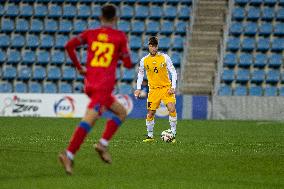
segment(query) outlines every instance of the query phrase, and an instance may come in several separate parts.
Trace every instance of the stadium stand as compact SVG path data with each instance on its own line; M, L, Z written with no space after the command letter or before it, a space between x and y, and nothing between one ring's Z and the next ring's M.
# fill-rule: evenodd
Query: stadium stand
M275 0L234 0L234 4L231 17L223 61L221 80L218 94L224 96L241 96L245 95L258 96L274 96L283 95L283 91L281 91L283 87L283 65L284 43L283 35L284 27L284 14L283 1Z
M118 24L118 28L124 31L128 36L132 53L131 56L136 68L129 70L122 70L122 74L117 77L117 91L126 94L133 92L132 86L135 86L136 78L136 69L141 58L147 54L147 40L150 35L160 35L160 50L169 54L178 71L181 65L183 50L183 43L186 33L186 27L189 26L192 1L188 0L179 1L175 0L164 1L160 0L151 1L147 0L141 1L135 1L131 0L123 1L109 0L111 1L71 0L66 0L46 1L42 0L34 1L25 1L4 1L0 6L1 23L0 32L0 73L1 79L0 92L11 92L52 93L62 92L65 93L74 92L79 93L83 92L83 77L76 73L71 63L64 50L64 45L69 38L79 33L88 28L95 28L100 25L99 18L101 5L107 2L115 3L118 7L120 18ZM273 28L280 38L284 32L281 26L282 22L281 13L279 13L279 18L278 25ZM78 54L83 64L86 62L86 53L82 49ZM275 44L275 50L280 48Z

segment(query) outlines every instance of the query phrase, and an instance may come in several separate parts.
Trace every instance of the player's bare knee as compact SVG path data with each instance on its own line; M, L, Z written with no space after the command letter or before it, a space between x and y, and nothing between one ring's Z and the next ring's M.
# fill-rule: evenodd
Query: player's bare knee
M121 121L124 121L125 120L127 116L127 112L125 108L121 109L117 116L119 117Z

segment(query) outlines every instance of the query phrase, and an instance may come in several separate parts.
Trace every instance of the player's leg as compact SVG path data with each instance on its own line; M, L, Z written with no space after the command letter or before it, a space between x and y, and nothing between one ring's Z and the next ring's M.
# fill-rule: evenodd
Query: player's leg
M100 116L103 110L103 106L101 109L99 106L94 106L95 102L96 101L92 100L91 101L82 120L79 124L75 130L67 148L65 151L59 154L59 159L62 164L64 167L67 174L72 174L72 169L74 157L76 153L79 149L81 145L93 126L95 122Z
M103 133L101 138L98 143L94 145L94 146L96 150L99 154L102 160L107 163L111 163L111 157L107 150L107 145L108 147L109 142L124 121L127 115L127 111L126 110L118 101L113 99L113 102L108 109L114 113L115 114L112 118L107 121L104 132Z

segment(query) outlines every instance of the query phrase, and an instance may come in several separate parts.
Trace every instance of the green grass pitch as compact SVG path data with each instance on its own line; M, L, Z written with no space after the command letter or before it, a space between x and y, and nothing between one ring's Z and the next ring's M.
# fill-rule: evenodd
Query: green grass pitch
M253 188L257 189L266 188L284 188L284 123L278 122L234 121L194 121L184 120L178 122L178 128L177 143L173 144L162 142L159 137L162 130L168 129L168 121L164 119L156 119L155 133L156 143L141 143L146 133L143 119L127 119L110 144L110 149L113 159L113 165L107 165L102 162L92 148L93 141L98 140L104 127L105 120L98 121L78 153L75 160L74 175L67 176L58 162L57 156L66 146L79 119L17 118L0 118L0 189L7 189L96 189L153 189L157 188L192 189L205 189L209 188L224 189L237 188L242 189Z

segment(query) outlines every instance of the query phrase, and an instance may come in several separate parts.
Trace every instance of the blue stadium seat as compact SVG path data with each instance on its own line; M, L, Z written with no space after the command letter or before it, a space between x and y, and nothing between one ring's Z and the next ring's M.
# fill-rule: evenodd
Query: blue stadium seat
M61 72L60 68L56 67L52 66L54 67L49 67L48 71L47 72L47 79L50 80L57 80L61 79Z
M121 75L121 69L116 69L116 80L120 80L122 76L121 77L122 73Z
M131 59L133 64L139 64L139 60L140 62L138 52L132 51L131 54Z
M250 0L235 0L235 4L242 6L243 6L249 3Z
M64 4L62 10L63 8L63 15L62 13L63 18L72 18L76 16L77 14L77 12L76 7L70 4Z
M250 4L254 6L258 6L262 4L263 0L250 0Z
M2 81L0 84L0 93L11 93L12 91L12 86L10 82L6 82Z
M40 41L41 43L41 48L52 48L54 45L54 40L53 36L49 35L42 34L41 37Z
M63 51L55 50L57 51L53 51L51 54L51 64L55 64L59 66L65 63L65 55L64 51Z
M155 35L156 34L160 31L160 22L156 21L149 20L146 25L146 32L147 34L151 34Z
M28 50L27 50L23 52L22 55L22 64L25 64L30 65L34 64L36 60L36 56L34 51Z
M133 81L136 75L135 69L125 69L123 73L123 75L122 80L127 81Z
M129 32L131 30L130 26L130 22L126 20L119 20L118 25L118 29L124 32ZM131 31L135 33L138 33L136 31L134 32L133 30ZM144 31L143 29L142 33Z
M242 34L243 30L243 27L241 22L233 22L230 27L229 32L231 35L237 35L237 36Z
M64 48L65 45L68 40L68 37L65 35L56 35L55 38L55 48Z
M37 53L37 60L38 64L45 65L47 65L50 61L50 55L48 51L40 51L38 52Z
M263 68L267 64L268 60L267 56L265 54L259 53L255 55L254 66L255 67Z
M230 86L226 85L222 86L219 88L218 94L221 96L231 96L232 94L232 88Z
M10 19L6 18L2 18L1 21L1 28L2 32L10 32L14 31L14 21Z
M145 26L144 21L137 20L133 20L135 21L132 21L132 28L131 32L137 34L135 33L139 34L143 33L145 30Z
M260 51L268 51L270 48L270 39L268 38L259 38L257 42L257 50Z
M224 66L227 67L235 67L235 66L237 63L237 55L234 53L227 53L224 58L223 63Z
M88 6L84 4L80 5L79 3L78 8L78 12L77 17L80 18L87 18L91 15L91 11L90 6Z
M277 0L263 0L264 4L265 5L274 6L277 2Z
M284 23L280 22L278 24L277 22L274 26L274 35L280 36L284 36Z
M74 30L72 31L75 33L80 33L84 31L86 28L87 30L87 22L83 20L77 20L73 22L74 26L73 27Z
M37 19L32 19L31 21L30 32L32 32L39 33L43 31L43 24L41 20Z
M234 92L234 96L246 96L247 94L247 87L245 86L239 85L241 86L236 86Z
M227 70L224 70L221 77L222 81L224 81L226 83L230 83L235 79L235 75L234 70L229 69L225 69Z
M28 85L28 92L33 93L42 93L42 85L40 83L36 82L30 82Z
M176 18L177 14L178 15L176 6L170 6L172 5L164 7L163 11L164 17L165 18L169 19L173 19Z
M171 41L170 37L162 36L161 38L160 36L159 43L159 49L167 51L170 47L171 43ZM176 42L175 40L175 43L178 43L178 41Z
M255 21L259 19L260 17L260 12L261 14L260 9L260 8L255 7L251 7L248 9L247 16L247 20Z
M1 4L0 6L0 16L3 16L4 14L4 8Z
M16 26L15 31L18 32L27 32L29 29L29 24L27 20L25 19L17 19L16 22Z
M48 9L47 11L47 6L43 4L35 4L34 7L34 14L32 14L36 17L41 17L39 18L44 17L47 15Z
M88 28L91 29L96 28L100 26L100 22L96 20L89 20L88 24Z
M284 49L284 39L282 38L274 38L271 45L271 50L277 52L282 52Z
M26 47L29 48L37 48L39 45L39 39L37 35L33 35L34 34L30 35L27 35L26 38Z
M271 23L267 22L262 22L261 26L259 28L259 35L263 35L265 36L269 35L273 33L273 27Z
M153 19L157 19L161 18L163 14L162 9L161 7L156 5L152 5L150 8L149 13L150 11L149 18Z
M59 23L59 32L64 33L70 33L68 32L72 31L72 25L71 21L67 20L61 20Z
M180 6L178 12L178 18L183 19L189 19L190 17L191 11L189 6Z
M59 84L59 93L72 93L72 86L68 83L63 82Z
M20 16L25 17L31 17L33 14L33 7L31 5L27 4L22 4L20 7Z
M256 35L258 28L258 27L257 23L253 22L247 22L245 25L244 30L244 34L247 35L251 36L252 35Z
M28 80L30 79L32 75L32 71L30 67L24 66L20 68L18 74L18 79L23 80Z
M230 37L227 42L227 50L234 51L236 51L240 49L240 38Z
M21 55L19 51L15 50L10 50L10 52L8 54L7 64L19 64L21 60Z
M17 71L15 67L11 66L7 66L3 68L2 77L2 79L7 80L15 79L17 74Z
M10 43L10 37L8 35L4 34L0 34L0 47L9 47Z
M268 7L264 7L266 8L263 8L262 13L262 20L269 21L273 20L274 16L275 13L273 8Z
M74 94L75 93L83 93L84 91L84 84L80 82L76 82L73 87Z
M1 50L0 51L0 64L4 63L6 60L6 53ZM1 41L1 40L0 39L0 41Z
M72 67L67 67L67 66L63 68L62 77L63 80L71 81L76 80L76 70Z
M44 23L45 32L53 33L57 32L58 28L58 24L56 20L50 19L46 19L45 18Z
M47 76L45 68L41 66L37 66L34 68L33 75L33 79L35 80L40 80L38 81L43 80L47 77L45 76Z
M255 48L255 42L256 44L255 39L256 38L244 38L242 42L242 50L245 51L253 51Z
M281 87L279 90L279 96L284 96L284 87ZM0 87L0 92L1 90L1 85Z
M264 96L278 96L278 91L277 87L273 86L267 86L266 88L265 86L264 92Z
M245 17L245 13L246 15L245 9L240 7L236 7L238 8L233 9L232 18L232 20L243 20Z
M12 38L12 40L11 47L14 48L23 48L25 44L25 40L24 36L18 34L14 34Z
M60 18L62 15L62 9L60 5L54 4L50 4L49 9L48 17L55 18Z
M161 25L161 28L160 33L163 34L170 34L174 32L174 23L172 21L164 20Z
M5 9L5 15L9 17L15 17L19 15L19 9L18 5L14 4L6 4Z
M134 12L133 7L128 5L123 5L125 6L121 6L120 9L120 17L123 19L130 19L134 17Z
M120 84L119 87L119 93L122 94L132 94L132 92L133 90L131 85L123 83L124 84Z
M57 88L56 84L55 84L51 82L46 82L48 83L44 83L43 88L44 93L57 93Z
M15 82L14 91L16 93L27 93L27 85L26 84L21 82L17 82L16 84Z
M247 68L251 66L253 63L253 58L252 54L248 53L242 53L240 54L239 63L239 67L243 67Z
M277 83L280 79L280 74L279 70L269 70L266 75L266 83L270 83L274 84Z
M284 0L279 0L278 3L279 6L284 6Z
M184 37L180 36L176 35L178 36L173 36L172 41L172 49L177 50L183 50L183 43Z
M252 83L256 83L258 84L262 83L265 79L265 71L261 69L262 70L255 70L252 72L251 81Z
M237 72L236 78L236 82L243 83L245 83L249 81L250 79L250 74L249 70L245 69L239 69Z
M283 58L281 54L271 54L268 62L269 67L276 68L280 68L280 67L283 63Z
M253 86L249 88L249 95L252 96L262 96L263 94L263 90L261 86Z
M175 28L175 33L178 34L185 35L186 34L187 26L188 25L187 21L178 20L176 23Z
M96 19L99 18L100 14L101 16L101 6L97 4L94 4L91 8L92 13L91 16L91 17Z
M142 44L141 37L135 36L130 36L130 40L129 41L131 50L132 49L137 49L141 48Z
M144 19L148 17L149 11L148 7L143 5L136 5L135 8L135 18L142 19Z
M182 58L182 54L178 52L174 51L173 51L171 55L171 59L175 67L180 67L181 62Z

